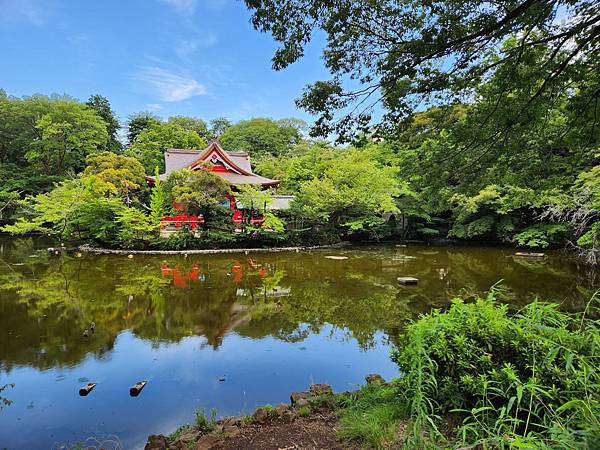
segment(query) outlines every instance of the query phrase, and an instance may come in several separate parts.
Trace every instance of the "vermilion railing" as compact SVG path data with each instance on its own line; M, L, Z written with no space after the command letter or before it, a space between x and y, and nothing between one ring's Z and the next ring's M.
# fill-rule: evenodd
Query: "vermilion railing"
M188 225L191 230L196 230L198 224L204 224L204 217L201 215L197 216L179 215L174 216L167 216L161 218L161 227L166 227L170 225L174 225L176 229L180 229L182 225Z

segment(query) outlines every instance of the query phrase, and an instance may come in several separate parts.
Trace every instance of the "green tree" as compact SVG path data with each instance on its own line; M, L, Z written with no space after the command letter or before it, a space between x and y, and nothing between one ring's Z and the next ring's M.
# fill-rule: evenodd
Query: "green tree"
M253 156L273 155L278 156L289 153L295 145L301 141L301 135L297 128L285 122L279 123L270 119L262 118L256 118L239 122L229 127L221 134L219 138L226 150L233 151L246 151Z
M94 175L100 180L108 184L111 193L120 195L125 198L129 199L132 194L144 187L146 185L144 168L137 159L108 152L104 152L96 154L90 155L86 158L87 166L83 173L84 178Z
M348 232L369 231L373 230L384 222L383 214L399 212L394 199L401 193L401 186L395 169L381 166L371 160L369 154L357 151L348 151L344 156L339 158L335 163L325 170L321 177L302 183L294 204L297 214L306 219L315 221L322 224L327 223L336 227L344 227Z
M32 141L25 156L27 160L48 175L61 175L70 170L78 171L83 168L86 156L103 148L108 142L108 135L105 122L92 110L86 106L73 101L63 99L52 101L50 110L41 116L35 123L35 128L38 133L39 139Z
M545 73L543 81L527 94L528 104L535 102L545 93L562 91L576 78L593 76L600 56L600 18L595 0L558 0L546 2L504 0L500 1L452 0L425 2L414 0L400 2L389 0L375 2L367 0L244 0L253 13L252 22L256 29L269 33L281 44L273 58L273 69L281 70L300 59L314 34L323 31L326 37L323 59L332 76L330 80L316 82L308 86L297 104L311 113L318 115L313 132L326 137L334 132L347 139L353 136L356 130L368 130L376 107L383 106L386 110L380 122L383 127L392 126L415 110L417 105L450 102L463 99L499 68L515 72L528 63L522 57L524 52L544 46L550 48L541 65ZM513 33L518 33L516 51L501 52L493 62L488 59ZM595 82L589 92L592 101L581 103L591 110L600 93ZM546 106L552 103L546 97Z
M165 188L165 184L159 179L159 172L158 167L155 170L155 178L154 176L155 183L150 195L150 220L153 225L159 227L161 218L166 214L169 207L169 201L168 194Z
M164 172L164 150L171 148L200 149L205 147L206 141L202 138L194 131L188 131L175 124L171 124L153 123L138 134L133 142L125 152L129 156L135 157L144 167L146 171L150 173L158 166Z
M176 125L189 132L194 132L203 139L207 139L210 138L210 133L208 129L207 125L205 121L201 119L193 117L179 116L168 117L167 124Z
M109 100L99 94L91 96L85 104L97 112L97 114L105 121L109 139L106 148L106 150L113 152L118 153L122 150L122 145L118 138L117 133L120 127L119 122L110 105Z
M148 128L152 125L156 125L162 122L160 118L154 114L146 111L144 111L129 116L127 123L127 138L130 145L134 142L137 136L144 130Z
M188 214L204 214L206 219L215 208L225 200L225 197L231 193L229 184L209 170L197 170L193 171L185 169L170 174L167 180L167 185L175 202L184 205L185 209Z
M210 123L210 133L213 135L210 137L216 136L220 136L224 133L226 129L232 126L232 122L228 119L224 117L219 117L211 120Z

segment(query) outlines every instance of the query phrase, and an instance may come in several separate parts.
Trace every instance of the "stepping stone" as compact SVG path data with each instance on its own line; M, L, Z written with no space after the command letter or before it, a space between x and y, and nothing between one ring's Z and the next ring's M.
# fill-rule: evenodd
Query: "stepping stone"
M418 284L419 279L412 277L398 277L397 280L400 284L405 285L414 285Z
M529 252L517 252L516 251L515 256L520 257L537 258L541 258L545 257L545 254L543 253Z

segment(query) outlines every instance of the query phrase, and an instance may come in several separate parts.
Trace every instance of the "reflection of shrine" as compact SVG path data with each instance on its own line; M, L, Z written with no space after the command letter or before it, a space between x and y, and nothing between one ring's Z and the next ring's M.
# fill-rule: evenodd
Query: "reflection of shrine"
M236 327L249 321L259 302L271 298L286 297L291 294L291 288L281 287L280 282L285 272L281 270L275 270L267 264L255 260L251 257L226 261L218 259L195 261L191 259L162 261L160 268L161 278L176 288L189 291L185 296L194 311L184 319L172 310L177 303L176 298L180 298L176 290L170 293L167 310L171 313L170 327L176 323L187 324L189 331L196 335L203 335L207 339L206 344L216 348L220 345L224 336L233 331ZM172 320L176 317L177 322Z
M171 268L167 262L163 261L161 265L161 274L163 278L172 278L175 287L187 289L191 288L191 282L195 282L197 281L204 282L206 278L205 274L201 271L199 266L195 264L187 271L180 269L178 266Z

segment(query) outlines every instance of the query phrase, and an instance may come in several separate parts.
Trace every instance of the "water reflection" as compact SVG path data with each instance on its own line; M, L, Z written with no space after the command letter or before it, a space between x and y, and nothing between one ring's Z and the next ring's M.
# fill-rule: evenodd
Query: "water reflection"
M37 249L46 243L23 239L0 241L0 386L7 380L18 384L13 393L15 404L0 413L9 421L0 422L0 443L9 442L12 448L27 448L30 441L7 437L25 426L35 430L30 437L46 443L61 437L103 432L120 436L135 447L150 432L167 431L192 413L194 406L217 407L223 413L235 413L259 403L282 401L290 390L303 388L314 376L324 377L339 388L346 388L372 370L393 375L395 368L388 358L389 344L398 335L406 321L433 308L445 308L452 297L480 295L501 278L506 289L504 299L517 308L536 297L561 302L566 309L581 309L597 284L593 273L556 253L544 260L514 259L511 251L499 249L385 246L279 254L180 256L137 256L52 255ZM154 373L147 390L132 404L110 394L110 380L120 381L124 373L132 373L127 385ZM102 379L101 372L106 377L85 401L92 402L107 396L96 408L94 417L80 417L83 402L73 403L81 383ZM46 401L48 410L68 396L71 410L52 418L32 414L25 406L41 399ZM397 276L419 277L419 286L398 286ZM142 418L135 418L137 406L152 409ZM234 379L222 386L215 382L226 373ZM69 431L61 430L58 420L70 421ZM95 332L85 337L83 333L94 321ZM130 411L131 417L124 421L120 411ZM69 390L57 383L70 379ZM348 259L327 259L328 255L344 256ZM198 379L197 370L211 377ZM171 404L171 411L157 406Z

